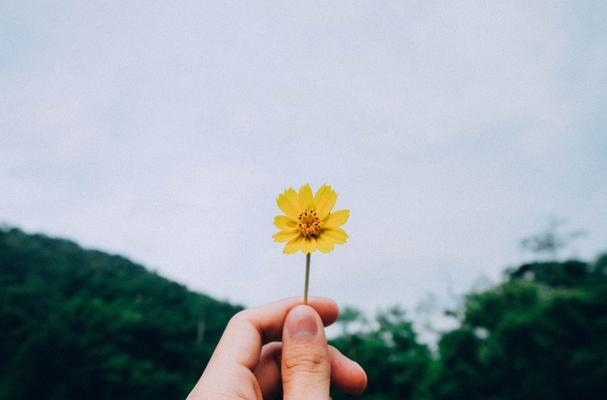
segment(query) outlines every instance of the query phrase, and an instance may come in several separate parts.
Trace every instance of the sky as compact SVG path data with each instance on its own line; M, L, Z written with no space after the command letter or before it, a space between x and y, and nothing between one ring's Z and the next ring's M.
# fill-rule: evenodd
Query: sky
M550 215L568 219L570 228L588 232L562 255L590 258L607 249L607 24L607 1L420 2L350 1L294 2L8 1L0 5L0 221L23 229L72 239L84 246L122 254L194 290L249 306L303 293L304 257L301 253L287 257L272 239L277 194L289 186L331 184L339 194L337 208L350 208L349 242L326 255L313 253L310 291L369 311L399 303L410 311L430 296L443 304L483 282L498 282L504 269L526 260L518 245L520 239L544 228Z

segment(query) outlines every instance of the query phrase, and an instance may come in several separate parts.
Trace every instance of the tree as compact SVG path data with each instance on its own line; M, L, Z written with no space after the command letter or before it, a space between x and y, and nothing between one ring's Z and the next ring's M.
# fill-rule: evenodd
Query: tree
M525 238L520 241L521 248L525 251L529 251L535 255L541 255L546 254L550 260L557 261L559 252L571 244L575 240L585 235L585 231L575 230L567 232L560 232L561 229L568 221L554 217L550 217L547 226L543 231Z
M424 378L431 363L431 355L428 347L418 342L412 323L406 319L404 311L399 306L376 314L374 326L367 331L343 335L332 341L334 345L347 355L361 364L368 374L369 384L364 397L370 399L414 399L420 383ZM338 399L346 399L351 397L338 393L334 393L331 398Z
M165 279L122 257L84 249L69 241L37 235L28 235L16 229L0 229L0 390L0 399L126 399L152 399L184 398L201 373L230 317L241 308L188 291L185 287ZM204 321L204 337L200 333L199 324Z
M524 265L510 274L507 282L484 292L469 294L465 306L465 317L460 327L442 336L439 346L439 368L431 383L434 390L432 398L503 399L525 399L534 398L569 399L573 398L602 399L607 391L607 278L597 261L593 266L576 260L563 263L534 263Z

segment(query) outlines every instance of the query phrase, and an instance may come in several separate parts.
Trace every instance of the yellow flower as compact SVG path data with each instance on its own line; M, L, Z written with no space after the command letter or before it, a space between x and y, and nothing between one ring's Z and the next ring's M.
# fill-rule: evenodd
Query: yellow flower
M314 196L309 183L301 186L298 194L292 187L287 189L279 195L276 201L279 208L286 214L274 217L274 224L281 230L272 236L275 242L287 242L283 251L287 254L292 254L300 250L305 254L312 253L317 249L325 254L333 250L335 244L344 244L349 236L339 227L347 222L349 215L349 210L342 210L331 212L337 199L337 193L328 185L321 186Z

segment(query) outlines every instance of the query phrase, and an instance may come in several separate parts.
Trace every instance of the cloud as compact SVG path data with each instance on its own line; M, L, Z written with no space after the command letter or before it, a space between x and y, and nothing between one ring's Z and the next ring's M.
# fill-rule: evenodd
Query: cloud
M491 4L427 2L421 5L368 2L346 3L233 4L186 1L176 4L60 2L54 5L11 3L0 22L8 33L7 57L0 65L0 177L8 195L0 198L0 219L29 228L72 237L88 245L124 253L198 290L252 305L301 292L302 257L285 257L271 240L275 195L287 185L332 183L340 193L339 205L353 210L347 227L352 242L329 255L313 257L312 291L369 308L400 302L411 308L427 291L465 290L480 274L496 278L504 265L519 260L515 240L536 229L546 213L562 214L592 233L581 252L589 256L603 247L607 223L596 211L607 200L607 190L601 181L607 161L600 149L605 147L604 87L606 33L581 6L548 2Z

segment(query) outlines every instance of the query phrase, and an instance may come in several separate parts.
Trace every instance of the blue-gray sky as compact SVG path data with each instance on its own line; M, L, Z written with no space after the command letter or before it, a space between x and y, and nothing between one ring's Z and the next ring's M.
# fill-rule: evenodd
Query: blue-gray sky
M339 193L338 208L351 208L350 242L328 255L313 255L311 292L368 309L398 303L411 308L430 291L443 299L449 291L464 292L482 275L496 281L504 267L521 261L518 239L543 227L548 214L570 218L571 225L589 232L571 251L588 258L607 248L607 23L606 1L435 2L388 2L380 1L298 2L2 1L0 13L0 220L29 230L72 238L86 246L124 254L194 289L249 305L302 293L304 255L286 256L272 239L276 194L290 185L331 183Z

